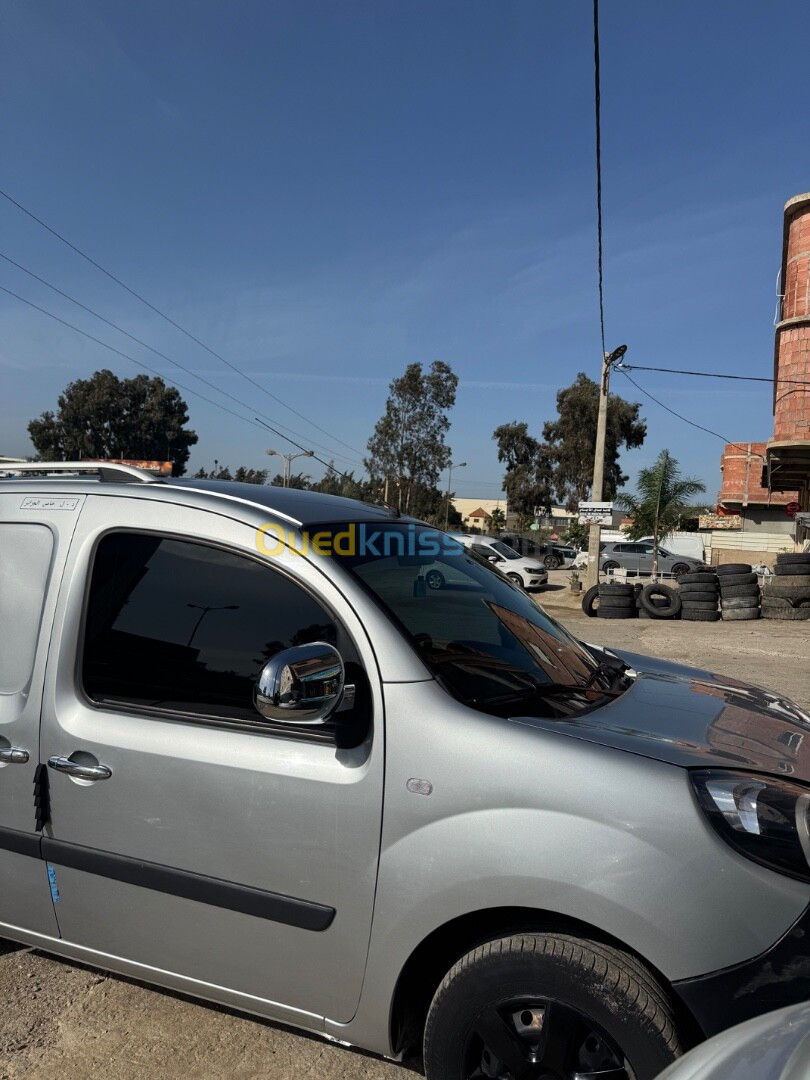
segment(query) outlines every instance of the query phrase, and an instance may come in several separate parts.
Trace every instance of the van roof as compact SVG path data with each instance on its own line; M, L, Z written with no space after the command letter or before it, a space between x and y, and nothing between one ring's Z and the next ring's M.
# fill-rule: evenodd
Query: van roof
M152 477L149 482L137 483L113 477L103 478L96 475L36 475L0 476L0 494L8 492L23 492L30 494L58 493L105 494L149 499L162 498L187 504L210 505L211 500L249 504L297 526L306 527L321 523L358 521L377 522L393 521L408 522L416 520L400 515L392 508L343 497L296 489L226 481L168 477L159 479Z

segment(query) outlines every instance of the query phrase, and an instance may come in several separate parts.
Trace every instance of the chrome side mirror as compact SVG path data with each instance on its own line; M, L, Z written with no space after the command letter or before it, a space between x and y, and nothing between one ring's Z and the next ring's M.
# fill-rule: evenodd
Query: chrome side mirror
M266 720L293 725L323 725L341 702L345 682L344 667L340 654L332 645L321 641L280 651L265 664L261 671L254 690L254 706Z

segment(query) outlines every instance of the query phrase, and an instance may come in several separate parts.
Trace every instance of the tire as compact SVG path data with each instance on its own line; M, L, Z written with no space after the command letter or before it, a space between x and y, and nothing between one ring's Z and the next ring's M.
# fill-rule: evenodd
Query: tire
M508 573L507 576L509 580L519 588L523 589L523 580L519 574L513 573Z
M623 608L635 608L635 598L632 596L612 596L602 594L600 597L600 609L605 609L612 608L616 609Z
M598 585L594 585L584 592L582 603L582 609L585 615L592 618L597 616L597 611L600 601Z
M679 591L683 597L695 593L710 593L716 596L719 592L719 586L716 578L714 584L710 582L703 582L695 583L687 582L683 583L679 581L678 585Z
M691 604L697 602L706 602L711 601L716 605L719 594L717 591L704 590L702 591L681 592L681 598L684 605Z
M750 584L746 585L740 585L728 587L721 586L721 598L729 598L745 596L759 596L760 592L760 587L756 584Z
M734 610L741 610L755 608L759 606L760 602L758 597L736 597L725 600L721 600L721 611Z
M761 600L761 607L784 608L793 608L793 605L789 599L782 598L771 597L764 593Z
M607 945L559 934L524 934L485 943L461 958L449 971L437 989L429 1009L424 1033L423 1054L427 1080L464 1080L473 1075L521 1075L532 1051L540 1072L558 1076L599 1071L603 1065L627 1068L637 1080L651 1080L683 1051L671 1002L650 971L634 958ZM525 1012L533 1020L544 1009L542 1023L551 1022L546 1053L539 1038L521 1037L516 1026ZM576 1058L591 1041L589 1030L601 1041L592 1058ZM509 1054L515 1054L514 1072L509 1069ZM496 1046L487 1046L481 1032Z
M690 571L682 576L679 580L679 586L682 588L684 584L710 583L717 585L718 580L717 576L714 572L702 571Z
M792 553L782 553L777 555L776 565L789 565L787 564L799 565L803 564L810 565L810 552L796 552Z
M747 574L724 575L721 584L721 588L725 590L726 588L749 584L758 584L758 577L755 573Z
M769 584L763 590L763 596L769 598L776 598L785 599L795 604L803 601L810 600L810 588L792 588Z
M709 610L713 611L717 610L717 600L712 600L710 601L683 601L682 611Z
M613 596L619 596L632 597L635 592L635 585L619 583L613 584L605 583L599 586L600 590L600 597Z
M671 572L675 578L680 578L689 572L689 565L685 563L676 563L672 568Z
M640 607L644 610L653 618L673 618L680 612L683 601L677 591L665 585L657 584L652 584L644 587L639 598ZM660 597L668 601L667 607L657 607L653 601L655 597Z
M760 618L760 607L746 609L726 610L722 612L722 617L723 621L748 621Z
M772 579L772 583L781 588L810 588L810 575L784 574Z
M445 579L443 574L434 568L425 574L425 581L428 588L432 590L439 590L443 588L445 584Z
M774 607L763 603L761 610L761 617L766 620L789 621L805 621L810 620L810 606L795 608L790 606L782 607Z
M783 562L777 561L774 570L775 575L780 576L793 575L810 574L810 561L806 562Z
M733 563L721 564L716 567L716 573L721 577L728 575L750 574L752 570L751 564Z
M610 619L630 619L636 616L636 611L635 606L623 607L605 607L600 600L600 605L597 611L597 618Z
M616 570L620 568L619 564L613 561L609 561L604 564L602 568L603 572L611 572Z
M544 566L549 570L554 570L560 567L560 559L555 555L551 554L546 556L543 561Z
M685 621L696 621L715 622L720 620L721 616L720 612L716 610L712 611L704 610L691 610L686 608L682 610L681 618Z

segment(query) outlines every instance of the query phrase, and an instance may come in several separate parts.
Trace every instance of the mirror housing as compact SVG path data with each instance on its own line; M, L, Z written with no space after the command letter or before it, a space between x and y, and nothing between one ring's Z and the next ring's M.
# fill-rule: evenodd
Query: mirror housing
M263 666L254 689L254 707L265 720L296 726L316 726L325 724L340 704L344 694L345 676L342 658L335 647L325 642L316 642L279 651Z

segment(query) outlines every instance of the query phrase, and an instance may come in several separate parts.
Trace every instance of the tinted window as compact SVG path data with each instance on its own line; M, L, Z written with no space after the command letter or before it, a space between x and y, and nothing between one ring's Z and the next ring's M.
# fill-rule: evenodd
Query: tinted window
M253 685L265 661L284 647L324 640L344 649L348 648L335 621L307 592L278 572L254 560L205 545L144 534L113 533L102 539L95 556L87 612L83 664L84 688L95 701L123 703L261 722L252 704Z

